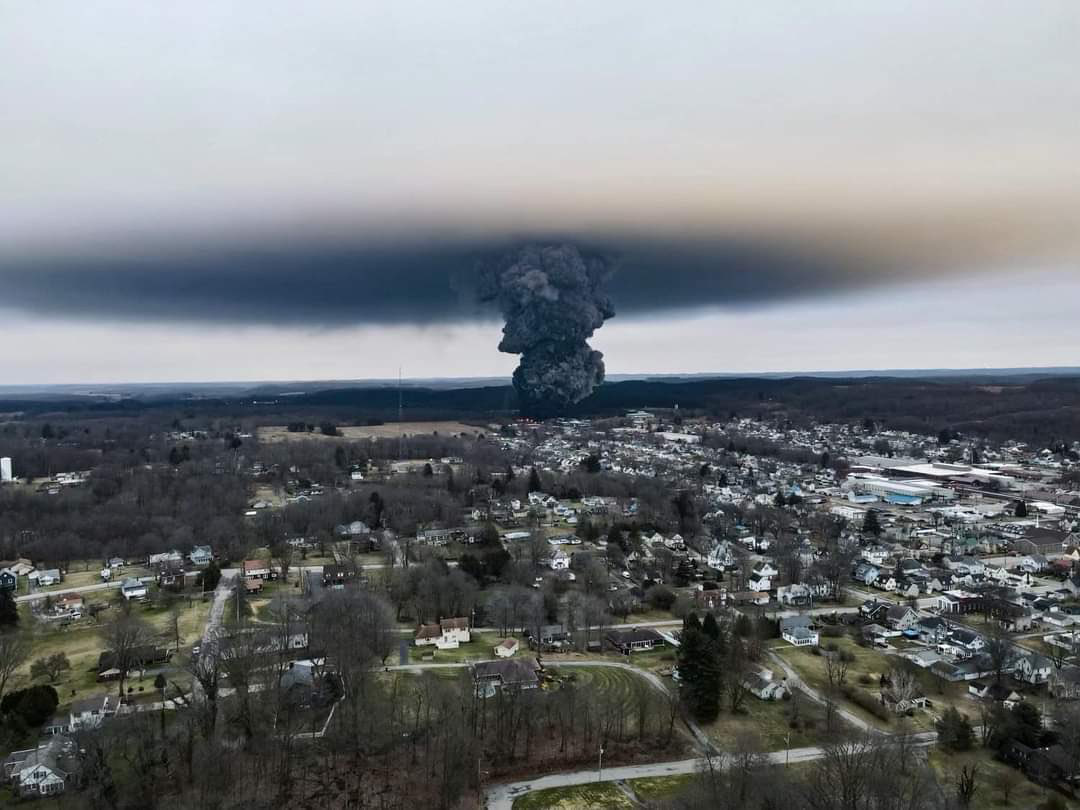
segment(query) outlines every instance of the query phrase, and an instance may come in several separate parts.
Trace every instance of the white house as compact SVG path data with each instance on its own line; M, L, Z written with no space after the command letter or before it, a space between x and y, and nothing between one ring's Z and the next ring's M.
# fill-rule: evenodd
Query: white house
M817 646L819 642L819 633L811 627L812 621L811 617L802 615L780 618L781 637L794 646Z
M126 578L121 585L121 594L126 600L146 598L148 592L146 584L136 578Z
M768 669L762 669L756 672L749 673L743 681L743 687L763 701L782 699L786 693L786 687L781 683L774 680L772 671Z
M468 619L463 617L443 619L439 624L423 625L418 629L414 642L416 646L435 646L438 650L457 649L461 643L469 643L471 639Z
M77 746L73 740L65 736L57 735L40 744L35 748L12 752L3 762L3 774L9 779L20 796L25 798L57 795L63 793L71 774L77 766Z
M549 556L549 565L552 570L557 571L561 571L569 569L571 560L571 556L561 550L556 550Z
M516 639L510 638L501 640L494 648L494 654L500 658L506 658L514 656L519 648L519 643Z
M720 541L715 544L707 557L707 564L710 568L721 570L728 568L736 564L735 557L730 544L726 541Z

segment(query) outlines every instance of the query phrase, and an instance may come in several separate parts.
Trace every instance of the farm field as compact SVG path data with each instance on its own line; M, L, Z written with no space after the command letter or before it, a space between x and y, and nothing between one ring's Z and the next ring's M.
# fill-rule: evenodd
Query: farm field
M400 436L425 435L435 434L446 435L466 434L471 435L490 432L490 429L466 424L454 421L397 422L371 426L337 426L342 435L338 437L326 436L317 431L309 433L289 432L286 426L267 426L259 427L257 433L259 440L267 442L293 441L307 439L330 440L338 439L355 440L378 438L396 438Z

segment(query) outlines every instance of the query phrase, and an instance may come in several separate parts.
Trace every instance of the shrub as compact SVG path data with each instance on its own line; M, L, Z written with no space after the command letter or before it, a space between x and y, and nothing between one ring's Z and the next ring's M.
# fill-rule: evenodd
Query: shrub
M848 687L844 691L844 695L853 703L885 723L890 722L892 718L889 710L876 698L870 693L862 689Z
M54 714L59 701L57 691L50 685L39 685L8 693L0 702L0 713L10 717L30 728L39 727Z

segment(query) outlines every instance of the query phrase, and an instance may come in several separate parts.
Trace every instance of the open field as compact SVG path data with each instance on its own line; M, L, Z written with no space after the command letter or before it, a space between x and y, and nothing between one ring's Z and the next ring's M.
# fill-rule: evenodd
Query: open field
M874 695L879 692L879 676L904 663L901 659L887 655L874 648L860 646L848 637L823 639L822 644L835 644L838 650L850 653L854 658L847 671L846 684L853 689L862 689ZM913 668L914 672L923 693L932 704L929 710L916 712L909 720L917 730L931 730L936 717L947 707L953 706L970 715L977 713L977 705L966 697L966 684L948 682L923 669ZM786 645L773 647L775 651L795 670L805 683L824 694L829 689L825 655L814 655L810 648L797 648ZM867 721L885 729L888 725L853 703L840 697L837 703Z
M628 785L639 799L646 801L662 801L672 799L684 790L694 778L693 773L673 776L655 777L649 777L629 780Z
M371 426L337 426L343 436L337 437L325 436L316 430L312 432L289 432L286 426L259 426L257 434L260 441L273 442L310 439L331 440L335 439L356 440L379 438L396 438L403 436L439 434L446 435L489 433L490 429L469 425L455 421L397 422Z
M964 766L977 766L976 791L969 806L970 810L998 810L1002 808L1038 808L1051 796L1057 796L1064 801L1063 806L1070 808L1080 807L1080 803L1067 801L1058 794L1030 781L1018 771L1003 763L996 760L988 750L982 749L966 752L947 752L937 748L929 750L928 760L942 784L951 787L955 782L955 774ZM1006 803L1002 794L999 781L1002 777L1009 779L1015 784Z
M747 737L756 737L763 749L770 751L815 746L827 739L825 709L801 692L797 692L790 700L763 701L748 693L740 714L732 714L725 710L714 722L700 726L722 751L736 751ZM834 731L841 731L846 727L842 718L837 715L834 719Z
M106 595L95 593L85 601L110 604L100 615L96 624L88 617L62 628L57 625L34 621L28 608L20 608L20 623L32 629L32 650L27 662L17 670L10 688L22 688L32 683L29 673L32 661L60 652L66 653L72 668L62 673L55 685L62 705L92 695L117 691L116 683L98 683L96 679L98 657L106 648L103 636L106 626L117 614L118 608ZM188 646L200 636L210 609L210 603L193 594L190 603L181 598L180 623L181 645ZM168 608L148 605L134 605L132 614L144 620L153 628L160 646L171 647L175 644ZM135 687L134 697L143 694L149 697L156 694L152 682L158 671L175 672L175 664L167 664L147 672L145 677L129 677L125 685Z

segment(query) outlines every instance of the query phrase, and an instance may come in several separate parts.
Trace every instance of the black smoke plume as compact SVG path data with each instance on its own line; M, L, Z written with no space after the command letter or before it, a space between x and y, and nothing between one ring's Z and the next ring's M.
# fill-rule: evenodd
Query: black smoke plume
M506 321L499 351L521 355L520 364L512 376L522 412L534 416L554 415L588 396L604 379L602 353L591 348L587 341L614 313L613 305L602 289L615 267L608 257L583 254L572 245L529 245L507 254L499 260L481 267L481 299L498 303Z

